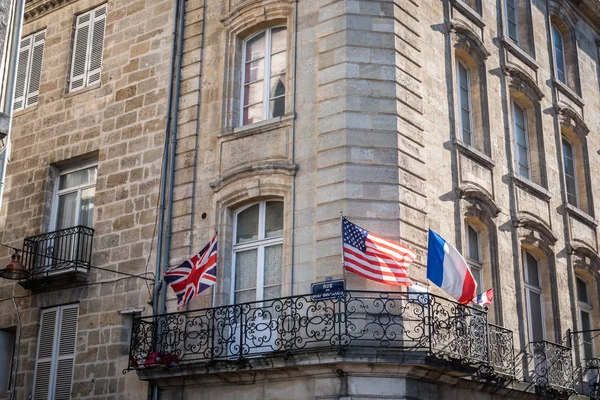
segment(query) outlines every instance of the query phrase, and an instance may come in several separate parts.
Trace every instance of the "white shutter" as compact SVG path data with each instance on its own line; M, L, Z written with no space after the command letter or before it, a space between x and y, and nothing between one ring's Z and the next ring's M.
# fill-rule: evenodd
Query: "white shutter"
M32 36L28 36L21 41L20 46L18 63L13 108L14 111L20 110L25 107L25 93L28 75L29 75L29 62L32 44Z
M71 392L75 354L75 349L77 330L78 305L75 305L61 307L60 337L58 345L58 358L56 370L56 380L54 388L54 400L69 400L71 397Z
M87 67L87 56L89 44L89 40L91 21L90 21L92 13L88 12L77 17L76 23L71 67L71 71L69 83L69 90L76 90L85 86L86 73Z
M42 311L35 377L34 381L33 400L67 400L71 399L71 393L75 356L75 352L77 329L78 305L70 305Z
M27 89L26 107L30 106L38 102L40 82L41 78L46 31L38 32L33 36L33 40L31 54L31 60L29 68L29 74Z
M87 86L100 81L103 52L106 18L106 5L105 5L92 11L93 15L92 31L90 47L91 49L89 57L87 77Z
M51 398L51 381L54 350L54 346L57 328L58 315L59 309L42 310L37 353L37 358L35 374L33 396L33 400L46 400Z

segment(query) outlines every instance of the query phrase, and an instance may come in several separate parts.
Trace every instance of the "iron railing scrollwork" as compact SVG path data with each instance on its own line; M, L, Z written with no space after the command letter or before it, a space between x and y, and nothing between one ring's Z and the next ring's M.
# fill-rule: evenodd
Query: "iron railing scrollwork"
M23 263L26 267L29 275L29 279L37 279L57 273L72 271L83 272L88 272L91 264L93 236L94 230L84 226L73 227L25 238L23 246Z
M474 368L485 365L505 376L514 376L513 332L487 322L487 312L481 308L465 306L438 296L426 293L407 293L347 291L343 297L311 301L310 295L295 296L200 310L135 318L131 335L129 369L135 369L220 360L238 360L279 353L288 355L317 350L335 351L339 353L358 351L371 348L384 350L391 355L405 351L418 352L424 357L450 361Z
M533 354L533 375L534 383L539 390L565 392L574 391L574 374L572 358L572 352L570 347L565 346L547 341L537 341L531 343Z

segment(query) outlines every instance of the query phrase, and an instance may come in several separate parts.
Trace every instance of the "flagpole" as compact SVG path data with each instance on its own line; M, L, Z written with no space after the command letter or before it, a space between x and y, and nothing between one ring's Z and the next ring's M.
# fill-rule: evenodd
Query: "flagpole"
M215 283L212 287L212 307L215 307L216 301L216 294L217 284L215 281ZM215 228L215 237L217 237L217 263L216 274L218 274L218 256L219 252L218 241L218 232ZM217 281L218 283L218 278Z
M346 287L346 281L344 253L344 244L343 239L344 235L343 224L343 211L340 211L340 229L341 235L340 239L341 247L342 267L344 284L344 287Z

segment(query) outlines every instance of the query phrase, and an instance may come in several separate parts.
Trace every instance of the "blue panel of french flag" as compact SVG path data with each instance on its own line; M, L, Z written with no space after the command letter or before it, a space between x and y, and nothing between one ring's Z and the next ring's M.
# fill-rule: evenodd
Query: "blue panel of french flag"
M427 278L443 290L449 295L456 299L462 304L469 304L476 296L477 285L468 265L456 248L447 242L439 235L430 229L428 240Z

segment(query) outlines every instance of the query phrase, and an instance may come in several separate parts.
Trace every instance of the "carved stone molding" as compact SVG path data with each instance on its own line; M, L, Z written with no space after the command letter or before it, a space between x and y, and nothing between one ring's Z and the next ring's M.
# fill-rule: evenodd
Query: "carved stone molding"
M563 126L573 130L582 140L587 136L590 130L589 129L583 120L575 110L567 105L562 104L555 107L561 126Z
M500 214L501 210L495 201L485 192L478 188L471 185L467 185L458 189L458 196L471 204L467 206L467 210L471 209L475 209L483 213L488 216L488 218L492 219L496 217Z
M538 102L544 98L544 94L533 79L526 73L516 66L506 66L502 68L504 73L509 79L509 87L518 92L523 93L533 101Z
M449 29L454 47L462 49L471 54L475 52L482 61L485 61L491 54L487 49L479 37L468 27L459 21L453 20L450 24Z
M209 185L215 192L219 192L224 187L229 184L238 180L250 177L255 177L259 175L276 175L278 174L288 176L294 176L299 167L295 164L285 163L263 163L257 164L249 165L226 174L216 181L209 184Z
M27 21L35 19L45 14L75 1L76 0L32 0L27 2L25 8L23 17L24 21Z
M528 241L537 242L535 247L545 247L552 246L556 243L558 239L554 234L550 228L540 222L529 217L520 215L512 220L513 226L520 229L522 232L521 236L528 239Z

